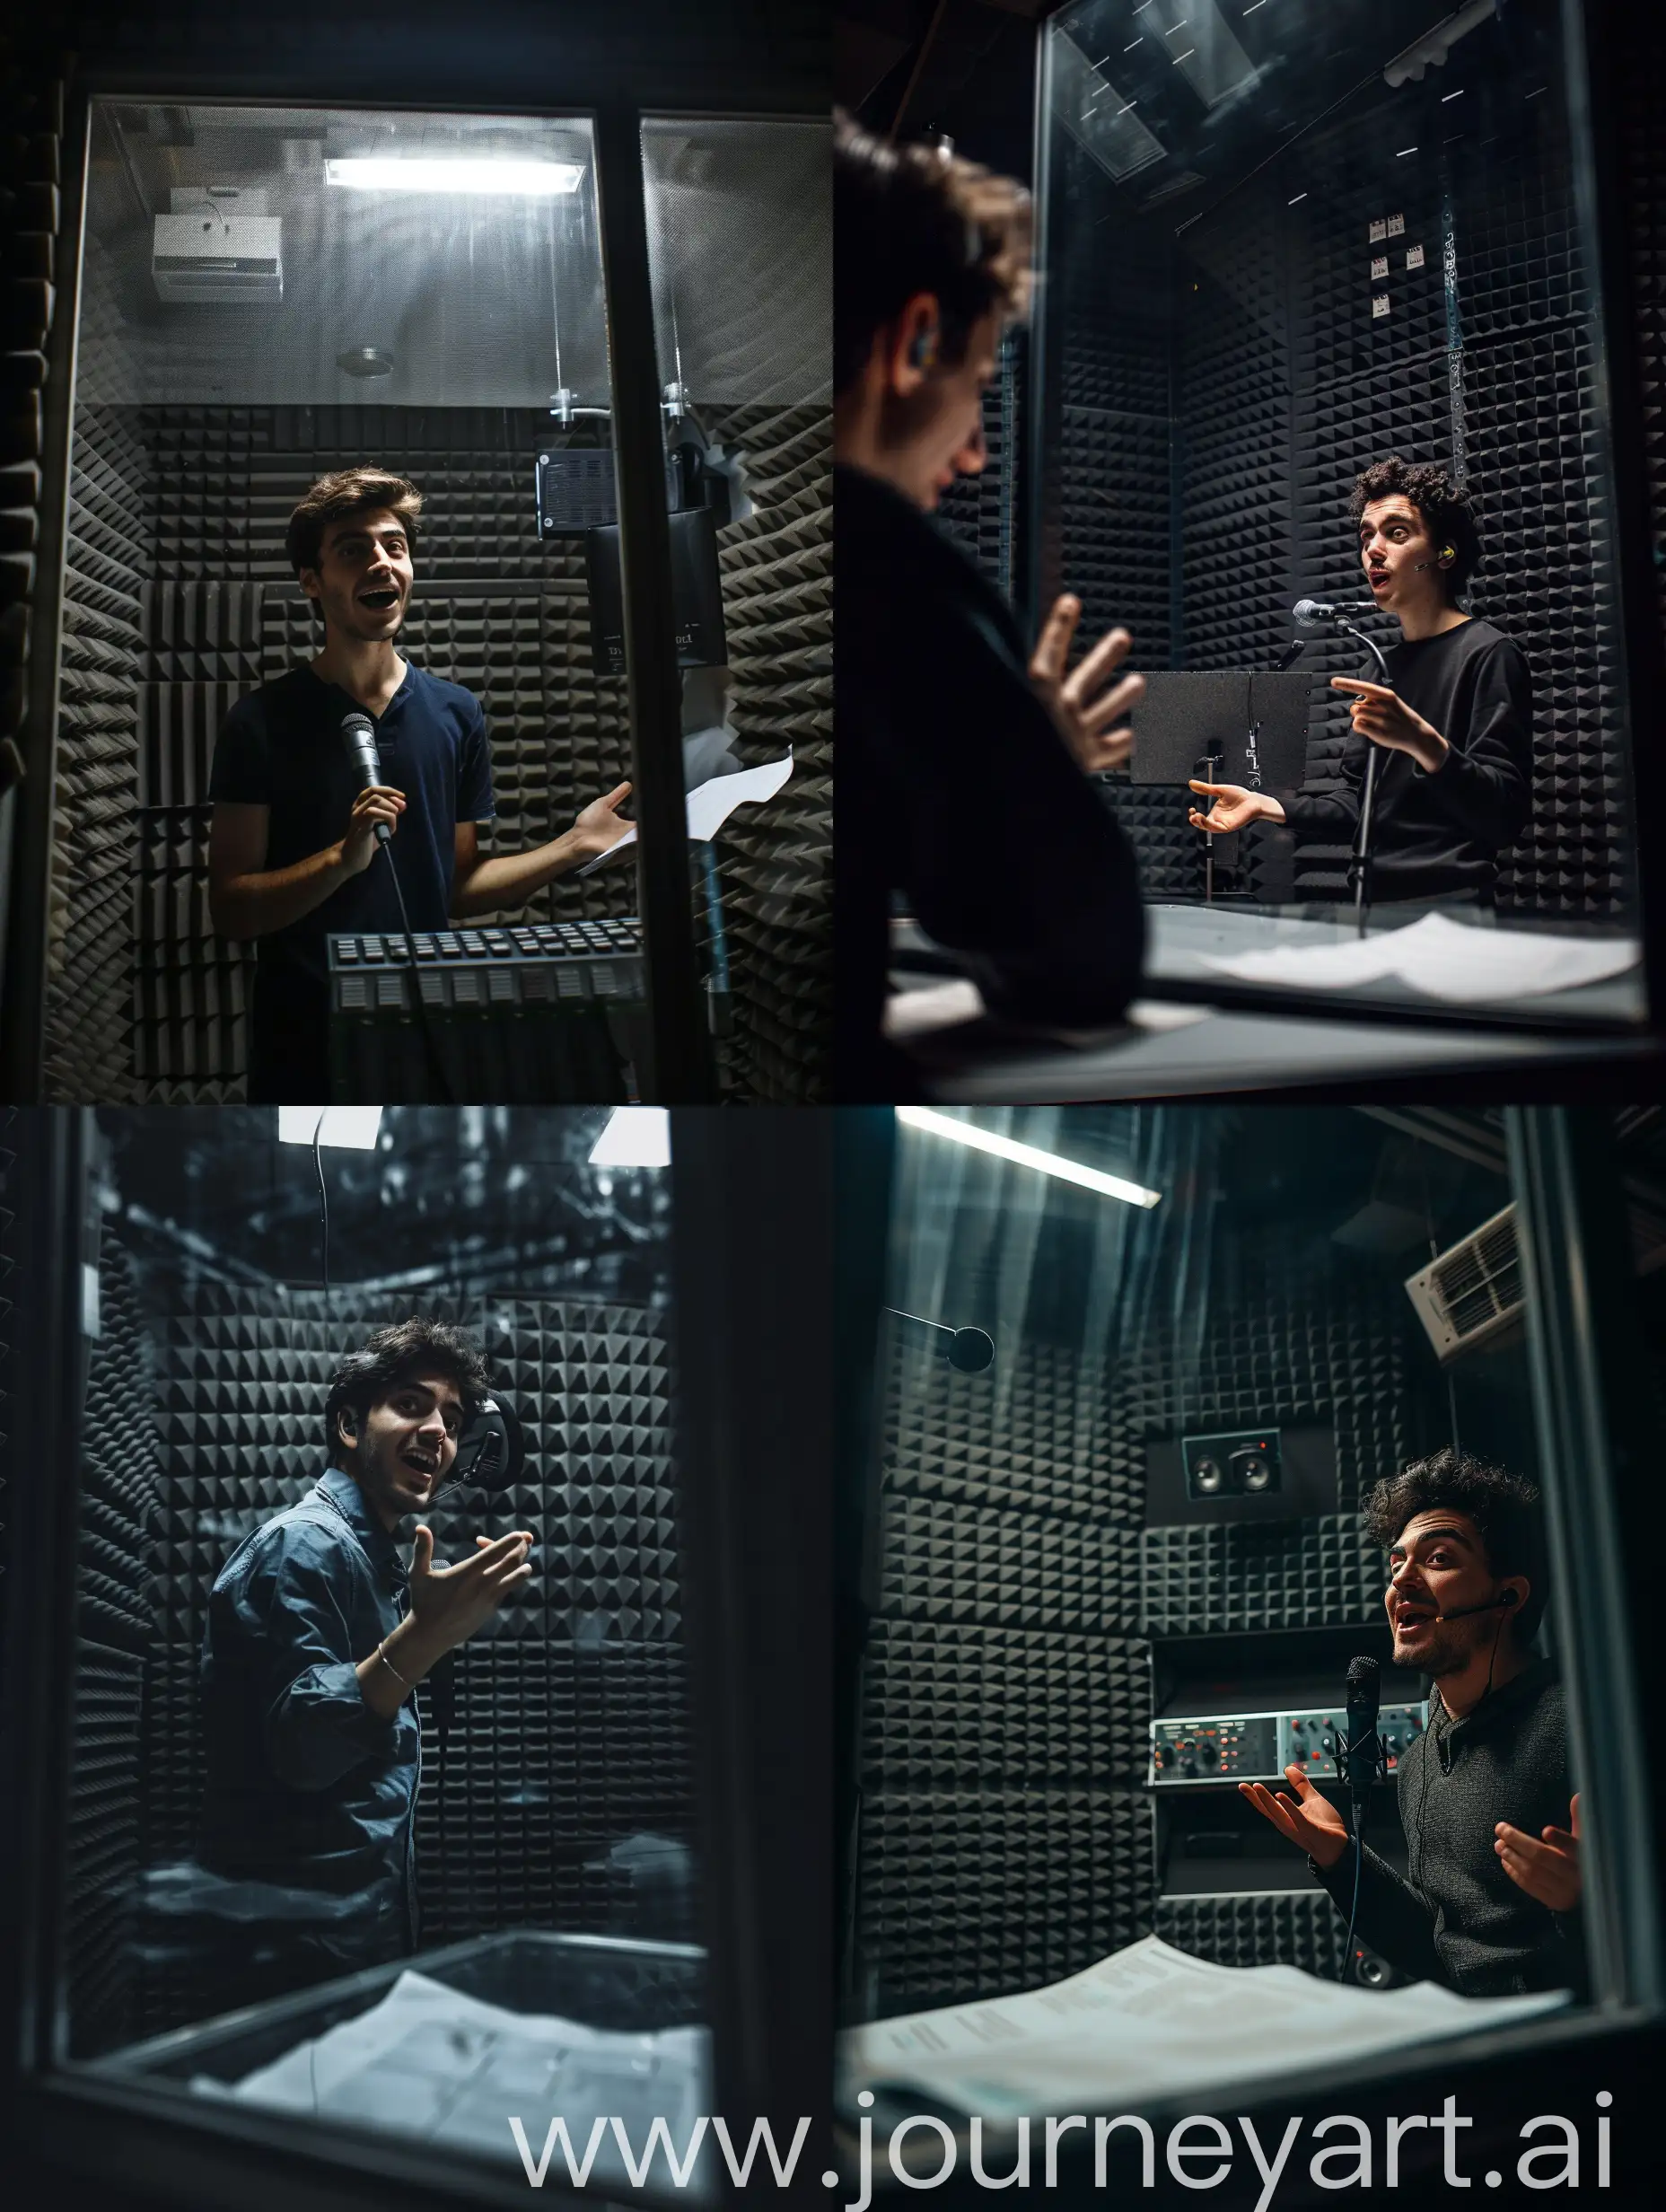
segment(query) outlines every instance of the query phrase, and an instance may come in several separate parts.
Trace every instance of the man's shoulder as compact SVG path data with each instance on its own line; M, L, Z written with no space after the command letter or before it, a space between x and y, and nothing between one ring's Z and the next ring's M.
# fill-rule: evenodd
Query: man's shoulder
M274 726L290 723L316 713L316 696L320 689L309 668L302 664L278 678L273 679L241 695L228 710L222 726L223 733L264 733Z
M333 1514L314 1488L250 1531L222 1568L215 1585L222 1586L229 1581L243 1581L259 1573L274 1573L291 1558L317 1558L338 1545L342 1532Z
M413 663L408 664L414 689L426 711L439 718L454 723L460 733L468 731L484 714L478 696L461 685L438 676Z

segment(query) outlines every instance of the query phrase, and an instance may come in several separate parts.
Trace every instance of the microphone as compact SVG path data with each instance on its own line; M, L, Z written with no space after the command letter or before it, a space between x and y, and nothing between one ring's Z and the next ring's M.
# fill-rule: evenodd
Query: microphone
M380 783L380 761L373 722L364 711L355 709L345 715L340 724L340 733L350 760L358 771L360 789ZM384 845L390 842L391 832L387 823L379 821L374 827L377 841Z
M948 1338L948 1343L938 1342L933 1348L958 1372L978 1373L987 1369L995 1360L995 1339L985 1330L970 1326L958 1328L905 1312L899 1309L887 1307L882 1310L898 1319L934 1333L938 1339Z
M1356 1836L1372 1783L1380 1769L1381 1754L1377 1728L1380 1698L1380 1667L1375 1660L1367 1656L1355 1656L1348 1664L1346 1687L1346 1728L1344 1759Z
M1293 617L1299 628L1312 628L1344 617L1377 611L1373 601L1321 601L1305 598L1298 601L1293 610Z
M1509 1610L1518 1602L1518 1593L1513 1589L1506 1589L1497 1600L1435 1615L1436 1620L1442 1622L1495 1611Z

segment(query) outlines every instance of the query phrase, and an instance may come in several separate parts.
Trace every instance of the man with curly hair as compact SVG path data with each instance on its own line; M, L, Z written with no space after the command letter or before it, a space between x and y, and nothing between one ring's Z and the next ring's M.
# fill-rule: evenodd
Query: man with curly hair
M1392 686L1343 676L1331 685L1351 699L1352 730L1335 788L1274 794L1232 785L1192 784L1210 805L1189 812L1193 827L1223 833L1259 819L1291 824L1302 843L1353 846L1369 746L1377 744L1390 755L1380 767L1373 820L1372 897L1380 900L1440 900L1491 904L1498 856L1520 837L1530 815L1532 689L1520 648L1491 622L1466 613L1458 600L1480 561L1479 540L1468 496L1443 468L1390 457L1358 476L1349 502L1362 563L1373 603L1399 621L1402 640L1385 654Z
M1366 1527L1389 1557L1386 1602L1396 1664L1431 1677L1429 1728L1400 1756L1397 1785L1409 1871L1403 1876L1367 1845L1359 1850L1357 1934L1404 1973L1478 1997L1568 1987L1583 1994L1587 1975L1580 1926L1579 1797L1570 1796L1564 1696L1552 1664L1530 1650L1548 1588L1536 1488L1523 1479L1449 1448L1376 1485L1365 1505ZM1310 1865L1346 1918L1353 1900L1356 1849L1339 1811L1294 1764L1285 1770L1293 1798L1247 1782L1239 1790L1282 1835L1308 1853Z
M322 1414L326 1468L308 1495L254 1530L230 1556L212 1587L202 1670L207 1772L199 1851L207 1906L222 1905L234 1942L232 1965L247 1999L407 1954L416 1944L414 1832L420 1737L415 1688L443 1656L474 1634L530 1578L529 1531L480 1541L472 1559L436 1567L431 1530L418 1524L408 1576L392 1538L401 1517L425 1508L455 1459L461 1426L487 1392L487 1371L472 1341L447 1324L415 1318L376 1331L336 1370Z
M1003 330L1025 312L1030 276L1030 206L1021 185L930 145L889 145L840 117L835 135L835 522L837 604L835 685L840 773L837 804L837 1088L842 1099L890 1101L913 1093L909 1071L881 1039L891 902L899 898L932 937L959 952L995 1016L1048 1028L1090 1028L1115 1022L1138 984L1144 926L1133 855L1089 777L1126 760L1132 742L1126 720L1144 680L1118 672L1131 642L1116 628L1069 668L1080 601L1058 600L1031 654L1004 595L932 517L943 490L983 468L982 393L996 372Z

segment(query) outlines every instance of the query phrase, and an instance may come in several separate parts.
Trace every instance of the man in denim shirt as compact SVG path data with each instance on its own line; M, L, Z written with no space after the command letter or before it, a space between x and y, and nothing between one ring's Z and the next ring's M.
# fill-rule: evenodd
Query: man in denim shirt
M434 1566L432 1532L417 1526L408 1578L392 1538L399 1519L429 1502L454 1461L461 1426L487 1391L482 1358L464 1335L444 1325L416 1318L374 1333L334 1374L324 1414L329 1463L313 1490L246 1537L222 1569L212 1593L202 1666L208 1772L198 1861L222 1884L223 1932L239 1922L237 1968L246 1998L404 1956L417 1944L413 1830L421 1742L415 1688L440 1658L481 1628L508 1594L530 1581L530 1532L480 1541L474 1558L450 1567Z

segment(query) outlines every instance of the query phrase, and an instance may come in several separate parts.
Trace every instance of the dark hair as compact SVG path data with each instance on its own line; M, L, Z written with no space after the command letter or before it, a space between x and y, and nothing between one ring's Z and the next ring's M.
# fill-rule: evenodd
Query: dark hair
M1449 588L1456 595L1482 564L1479 538L1467 491L1438 463L1409 463L1396 455L1372 464L1356 478L1349 501L1349 517L1356 526L1367 504L1397 495L1405 496L1420 514L1438 549L1451 546L1455 557L1444 573Z
M1442 1508L1464 1514L1474 1523L1486 1548L1487 1564L1496 1578L1526 1576L1531 1587L1514 1616L1518 1637L1523 1644L1530 1638L1543 1613L1548 1589L1539 1491L1527 1479L1449 1446L1376 1483L1365 1501L1363 1515L1368 1536L1387 1553L1413 1518Z
M1029 298L1031 224L1030 195L1020 183L928 145L891 145L864 130L841 110L836 110L834 145L834 390L838 395L854 384L872 351L875 334L894 320L911 297L926 293L937 300L940 313L939 361L950 367L962 361L974 326L997 306L1010 319L1025 313Z
M398 515L413 547L423 504L421 492L406 478L369 465L321 475L311 487L291 514L285 535L285 553L296 573L320 566L327 526L355 514L385 508Z
M490 1392L489 1381L481 1353L463 1332L447 1323L416 1316L375 1330L357 1350L346 1356L332 1376L324 1410L327 1451L333 1454L341 1447L336 1423L340 1411L350 1410L360 1427L373 1406L388 1397L399 1383L428 1376L439 1376L455 1383L466 1413L472 1413Z

